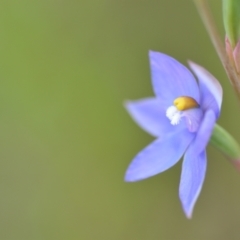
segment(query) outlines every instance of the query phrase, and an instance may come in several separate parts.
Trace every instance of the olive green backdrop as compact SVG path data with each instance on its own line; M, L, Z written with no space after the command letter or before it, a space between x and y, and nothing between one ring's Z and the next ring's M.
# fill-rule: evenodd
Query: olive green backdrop
M224 87L224 100L220 124L226 128L240 141L240 116L239 106L221 65L191 0L114 0L1 0L0 5L0 239L5 240L157 240L213 240L240 239L240 175L216 149L208 148L208 169L205 183L194 212L193 220L187 220L183 213L178 196L178 188L181 166L181 162L169 170L155 177L136 183L124 183L123 178L126 168L136 153L153 140L132 121L123 107L123 101L127 99L137 99L153 95L150 80L148 57L148 49L160 51L173 56L184 64L190 59L204 66L218 78ZM223 38L224 34L221 19L221 1L211 1L212 8Z

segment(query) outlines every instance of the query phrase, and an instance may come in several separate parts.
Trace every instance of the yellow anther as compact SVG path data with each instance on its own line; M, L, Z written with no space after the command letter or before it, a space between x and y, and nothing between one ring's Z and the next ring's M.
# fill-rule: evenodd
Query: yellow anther
M196 101L196 100L190 97L186 96L182 96L182 97L177 98L174 100L174 104L179 111L187 110L188 109L195 108L199 107L199 105Z

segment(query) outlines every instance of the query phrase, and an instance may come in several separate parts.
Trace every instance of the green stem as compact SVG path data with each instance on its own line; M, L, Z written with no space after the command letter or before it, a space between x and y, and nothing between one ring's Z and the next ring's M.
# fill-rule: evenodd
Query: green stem
M227 58L223 44L221 39L219 36L218 32L211 14L207 3L203 0L194 0L195 3L201 18L208 33L212 42L219 57L222 63L228 61Z
M240 161L240 148L237 142L236 141L227 131L217 124L216 123L210 140L210 143L223 153L229 158L234 161Z
M239 100L240 100L240 83L239 76L236 72L234 67L230 62L227 56L220 36L217 30L217 28L215 24L209 9L209 7L206 1L204 0L194 0L195 4L197 8L201 18L208 33L217 53L225 70L230 81L237 95Z

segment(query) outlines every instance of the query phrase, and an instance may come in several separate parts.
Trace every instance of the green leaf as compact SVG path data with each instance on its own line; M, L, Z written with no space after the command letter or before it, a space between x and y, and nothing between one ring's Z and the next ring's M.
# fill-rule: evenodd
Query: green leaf
M217 124L216 123L210 140L210 143L225 154L226 156L232 158L230 159L236 160L240 158L240 147L236 140L223 128Z
M234 48L236 44L239 39L240 33L240 0L222 0L223 6L223 18L226 34L231 44L232 48Z

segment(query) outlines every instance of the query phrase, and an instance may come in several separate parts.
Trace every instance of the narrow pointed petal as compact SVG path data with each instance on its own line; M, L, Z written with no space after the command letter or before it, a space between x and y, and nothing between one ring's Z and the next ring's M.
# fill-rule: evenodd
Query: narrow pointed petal
M196 136L193 141L189 147L188 151L196 155L200 154L206 147L209 141L212 134L213 129L216 121L216 117L214 112L211 110L210 110L206 112L203 117L202 122L197 132Z
M177 131L164 137L165 138L160 138L156 140L140 152L133 160L128 168L125 176L125 180L130 182L137 181L153 176L166 170L171 167L178 162L183 154L195 135L191 133L186 129L184 130Z
M190 71L184 66L180 63L171 57L162 53L150 51L149 55L150 59L150 63L152 79L153 88L156 95L158 98L168 101L169 104L172 104L173 101L180 96L188 96L193 98L199 103L200 98L199 89L196 81L194 77Z
M159 137L172 132L179 128L184 128L183 123L178 124L180 125L175 126L171 125L170 121L166 116L166 112L167 108L166 103L158 99L154 98L145 98L147 99L143 99L135 101L126 101L125 106L131 116L139 126L150 134L156 137Z
M207 162L206 156L206 152L204 150L201 154L197 155L193 153L190 153L187 151L184 157L182 168L181 178L180 182L179 193L180 199L182 203L183 209L185 213L188 218L191 218L193 209L202 188L202 187L205 177Z
M199 86L201 94L201 106L205 112L208 109L212 109L215 113L218 119L219 116L222 102L222 97L223 93L222 88L220 84L216 78L210 73L207 70L193 62L189 62L190 67L199 80Z

